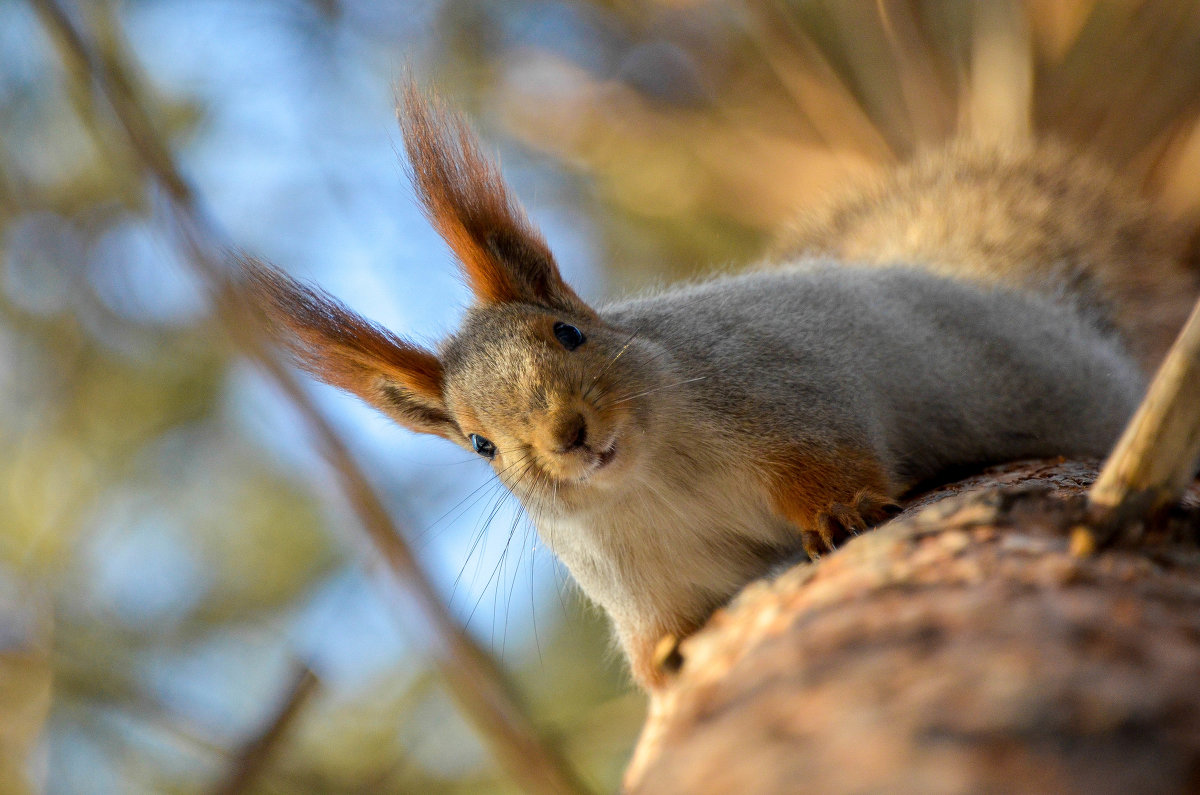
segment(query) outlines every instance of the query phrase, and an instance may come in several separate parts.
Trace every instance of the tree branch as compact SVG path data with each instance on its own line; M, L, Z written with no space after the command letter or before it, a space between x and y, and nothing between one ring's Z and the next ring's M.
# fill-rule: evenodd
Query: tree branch
M750 586L680 646L683 667L659 696L626 779L629 795L780 795L805 792L1195 792L1200 761L1200 580L1195 489L1175 531L1150 534L1141 545L1081 558L1069 552L1069 530L1087 516L1086 490L1096 471L1088 461L1054 461L1007 464L916 499L900 516L819 560Z
M318 689L319 681L313 671L305 664L300 664L296 667L283 700L260 732L245 743L237 754L224 781L214 791L214 795L239 795L250 791L254 783L262 774L283 743L286 736L307 704Z

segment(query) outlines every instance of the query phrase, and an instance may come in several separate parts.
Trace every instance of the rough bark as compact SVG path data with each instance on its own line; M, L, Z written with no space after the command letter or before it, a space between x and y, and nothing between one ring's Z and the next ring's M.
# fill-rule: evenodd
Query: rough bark
M627 782L631 793L967 792L1200 792L1200 552L1196 544L1198 492L1194 486L1181 508L1137 544L1082 557L1071 552L1071 531L1086 517L1085 491L1097 474L1094 464L1060 461L1009 465L932 492L911 504L895 519L813 564L800 565L771 582L755 583L680 647L682 669L656 702Z

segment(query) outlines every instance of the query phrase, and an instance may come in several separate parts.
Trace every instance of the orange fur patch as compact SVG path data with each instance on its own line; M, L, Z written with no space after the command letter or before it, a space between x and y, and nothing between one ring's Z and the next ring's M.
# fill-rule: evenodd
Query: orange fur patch
M805 539L805 548L812 554L815 534L829 544L836 528L855 533L885 518L894 502L891 496L894 492L881 462L866 452L840 449L822 457L806 450L794 452L780 461L771 484L772 507L781 515L800 529Z

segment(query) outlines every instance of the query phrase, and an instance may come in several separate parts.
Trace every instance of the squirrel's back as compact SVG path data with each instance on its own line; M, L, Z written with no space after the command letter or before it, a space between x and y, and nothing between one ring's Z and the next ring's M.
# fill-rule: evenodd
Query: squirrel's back
M787 260L802 256L825 256L856 263L916 265L934 274L975 282L1002 284L1069 301L1099 325L1119 331L1134 356L1149 370L1160 360L1189 313L1198 292L1197 275L1185 264L1186 236L1166 222L1145 199L1103 165L1054 144L989 144L960 141L923 155L868 184L856 186L829 203L801 215L784 238L775 258Z
M1046 298L1007 287L943 279L916 266L880 270L834 261L810 260L798 266L753 272L616 304L600 314L618 327L639 328L641 336L672 352L675 380L698 379L688 391L695 401L663 435L675 439L703 438L713 448L722 436L741 435L745 447L765 456L776 444L789 445L800 439L821 448L866 451L883 465L892 487L898 491L957 467L1029 457L1061 455L1103 456L1110 448L1141 395L1145 380L1112 333L1098 333L1085 317Z

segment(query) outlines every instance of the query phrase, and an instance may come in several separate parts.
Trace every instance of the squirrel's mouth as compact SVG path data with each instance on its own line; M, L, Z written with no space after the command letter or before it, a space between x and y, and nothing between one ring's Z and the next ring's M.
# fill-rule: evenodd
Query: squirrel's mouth
M566 449L558 449L539 453L543 466L550 475L561 482L583 484L590 482L595 476L607 478L610 472L620 468L628 453L637 446L627 444L630 440L622 424L597 421L591 423L586 432L581 432L577 441Z
M606 450L601 451L598 455L597 463L594 472L602 469L612 462L617 453L617 446L614 441Z
M565 482L586 483L594 476L607 469L618 456L618 443L613 439L602 449L586 446L576 449L565 455L552 456L546 462L546 466L555 478Z

